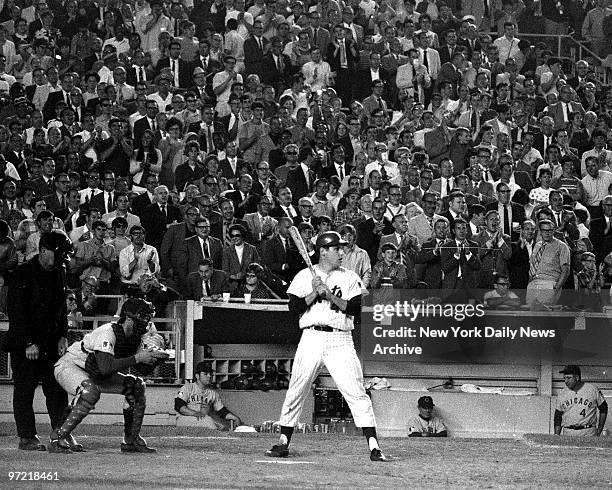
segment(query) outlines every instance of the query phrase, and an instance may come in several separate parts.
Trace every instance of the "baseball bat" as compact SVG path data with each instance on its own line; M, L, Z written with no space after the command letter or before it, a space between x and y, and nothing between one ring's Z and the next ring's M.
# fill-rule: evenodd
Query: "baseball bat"
M290 226L289 231L290 235L300 254L313 276L313 277L317 275L312 264L307 248L296 226Z

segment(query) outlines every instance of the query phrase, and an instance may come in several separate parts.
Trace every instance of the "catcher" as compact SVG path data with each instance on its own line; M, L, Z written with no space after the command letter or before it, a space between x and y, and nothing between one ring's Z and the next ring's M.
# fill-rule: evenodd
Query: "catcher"
M144 380L131 374L121 374L131 367L141 364L151 365L169 358L168 354L160 348L164 345L163 338L153 331L154 327L150 322L155 312L151 304L141 299L128 299L122 305L118 322L103 325L87 334L82 340L73 343L55 365L54 374L58 382L68 393L76 396L72 403L71 411L62 425L51 433L48 451L56 453L70 453L74 451L68 442L71 433L96 405L102 393L124 394L128 407L124 412L124 422L125 438L121 445L121 452L134 453L153 453L155 449L148 447L144 439L139 435L145 411L146 402ZM145 338L148 345L143 349ZM159 347L150 347L154 343Z
M180 390L175 400L175 410L182 415L195 417L202 422L202 426L206 428L221 430L225 430L227 427L221 420L234 420L236 426L242 425L241 419L226 408L223 403L218 392L211 383L213 375L212 366L210 362L204 361L198 363L194 371L195 382L191 382L184 385ZM214 413L210 412L214 409Z

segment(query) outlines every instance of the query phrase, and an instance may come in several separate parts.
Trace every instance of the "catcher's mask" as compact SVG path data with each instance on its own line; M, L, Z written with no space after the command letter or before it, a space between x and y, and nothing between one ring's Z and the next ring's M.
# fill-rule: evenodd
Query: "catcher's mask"
M139 298L130 298L125 301L122 306L120 316L120 323L123 323L128 317L134 322L134 334L141 336L146 332L149 323L155 314L155 309L151 303Z

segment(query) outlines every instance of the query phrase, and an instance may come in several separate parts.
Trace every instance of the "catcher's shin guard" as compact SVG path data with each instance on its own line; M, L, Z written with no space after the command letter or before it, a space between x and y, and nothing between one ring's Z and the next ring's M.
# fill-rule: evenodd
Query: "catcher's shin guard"
M128 435L126 426L126 443L133 443L138 438L141 428L144 416L146 405L145 388L145 384L143 380L134 376L128 375L124 378L124 394L131 408L132 413L130 430Z
M93 409L100 398L101 392L98 386L89 379L82 382L78 395L67 418L60 427L53 432L58 438L62 439L68 436L89 413Z
M133 422L133 416L134 412L132 406L127 406L129 407L124 407L123 411L124 421L124 440L126 441L131 438L131 434Z

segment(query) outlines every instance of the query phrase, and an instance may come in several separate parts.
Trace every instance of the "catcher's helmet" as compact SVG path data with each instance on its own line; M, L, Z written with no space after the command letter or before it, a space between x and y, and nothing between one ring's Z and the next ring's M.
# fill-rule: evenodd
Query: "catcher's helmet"
M133 320L134 324L135 333L142 336L146 331L151 318L155 315L155 307L149 302L140 298L128 298L123 304L121 308L119 323L125 322L126 318L130 318Z
M39 250L44 249L48 250L54 253L55 257L55 266L58 267L65 263L69 262L70 257L73 253L73 244L67 235L62 230L53 230L47 233L43 233L40 238L39 245Z
M349 243L341 239L340 234L334 231L330 231L322 233L318 236L315 245L317 250L321 248L325 248L329 247L346 245Z

